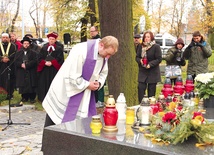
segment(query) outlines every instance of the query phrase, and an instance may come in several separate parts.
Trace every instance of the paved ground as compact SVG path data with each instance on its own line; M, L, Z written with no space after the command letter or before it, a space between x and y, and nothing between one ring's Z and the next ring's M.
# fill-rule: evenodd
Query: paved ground
M8 106L6 106L0 107L0 155L42 155L41 148L42 135L45 117L45 112L43 111L37 111L35 110L33 105L23 105L25 106L13 108L12 106L11 110L11 114L10 116L8 112L9 110ZM8 122L9 122L12 121L12 124L8 126ZM5 128L4 132L1 130ZM10 121L7 120L9 119Z

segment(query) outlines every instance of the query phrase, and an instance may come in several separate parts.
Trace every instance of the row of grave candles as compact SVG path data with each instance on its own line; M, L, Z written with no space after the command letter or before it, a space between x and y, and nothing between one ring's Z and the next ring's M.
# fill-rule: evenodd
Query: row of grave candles
M126 115L126 111L128 115L130 112L130 108L127 109L125 97L123 93L121 93L117 100L116 104L112 94L107 100L106 105L104 109L103 115L103 119L105 124L105 126L101 128L105 131L112 132L118 131L117 130L116 124L117 122L119 116L119 119L126 119L128 124L129 124L130 120ZM186 81L185 85L183 85L182 77L178 76L175 83L174 87L172 87L171 80L168 78L165 79L165 82L161 91L166 101L168 96L173 96L173 94L179 94L180 96L184 94L185 91L188 94L192 94L190 93L194 91L194 84L193 79L191 75L188 75ZM155 111L155 103L154 105L150 105L146 98L144 98L141 103L139 109L138 107L136 115L140 125L147 125L149 124L149 114L151 110ZM135 113L132 113L132 118L134 117ZM95 116L94 118L95 122L97 119ZM145 115L146 112L148 115ZM134 123L134 118L133 121L132 123ZM134 112L132 108L131 110Z
M194 84L193 79L191 75L188 75L186 81L185 85L183 85L183 81L181 76L178 76L175 83L174 87L172 88L171 80L168 78L165 79L165 82L161 91L163 95L164 95L166 99L168 95L173 96L173 92L175 94L177 93L181 95L183 95L184 92L189 93L193 91L194 91Z

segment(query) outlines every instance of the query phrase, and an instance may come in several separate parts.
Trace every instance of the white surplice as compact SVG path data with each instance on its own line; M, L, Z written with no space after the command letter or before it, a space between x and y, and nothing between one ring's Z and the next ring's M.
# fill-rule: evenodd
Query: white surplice
M77 117L83 118L88 117L88 112L91 93L91 90L87 89L89 85L89 81L86 81L82 76L82 71L84 63L86 58L87 52L87 42L83 42L76 45L72 48L67 58L56 75L52 82L48 92L42 104L45 110L55 124L60 124L62 121L68 102L70 97L75 95L83 91L85 92L82 99L77 113ZM94 50L94 59L96 60L96 64L90 81L98 80L101 84L101 88L104 84L107 77L108 71L108 66L107 61L102 70L103 62L103 58L98 53L98 44L100 39L97 39Z

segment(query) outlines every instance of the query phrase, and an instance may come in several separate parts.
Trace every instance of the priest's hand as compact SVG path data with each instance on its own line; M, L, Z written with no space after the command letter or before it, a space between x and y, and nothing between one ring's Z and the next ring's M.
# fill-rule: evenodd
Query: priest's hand
M88 87L88 89L92 90L93 91L97 90L99 87L99 82L95 81L91 81Z
M7 57L3 57L2 60L2 62L7 63L9 60L9 58Z
M21 66L22 68L26 69L25 63L22 63Z
M45 64L47 66L51 66L52 65L51 61L46 61Z

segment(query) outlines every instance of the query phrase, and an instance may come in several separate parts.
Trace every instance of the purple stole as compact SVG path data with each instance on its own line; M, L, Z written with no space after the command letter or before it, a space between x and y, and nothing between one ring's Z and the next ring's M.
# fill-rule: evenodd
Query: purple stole
M93 73L96 62L96 60L94 60L94 47L96 42L95 38L94 40L88 40L87 43L87 54L85 62L83 66L82 76L85 80L89 81ZM64 116L62 120L62 123L74 120L76 117L77 112L84 94L84 91L78 94L74 95L75 96L70 97L66 110L64 114ZM96 107L95 102L96 104L95 98L94 91L91 91L90 101L89 105L88 116L91 116L96 115Z

